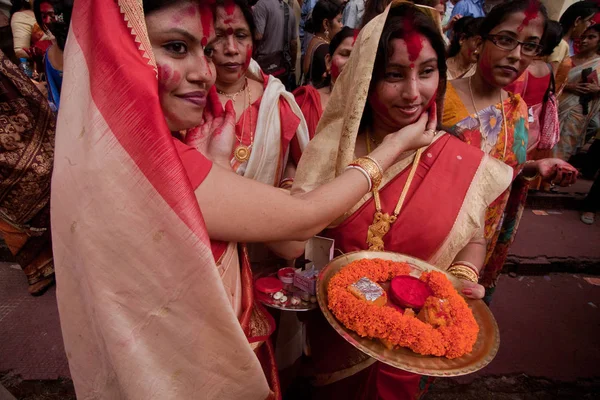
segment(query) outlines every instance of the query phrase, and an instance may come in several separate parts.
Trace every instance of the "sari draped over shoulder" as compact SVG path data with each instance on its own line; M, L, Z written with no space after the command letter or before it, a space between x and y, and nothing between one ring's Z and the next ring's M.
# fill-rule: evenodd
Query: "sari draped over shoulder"
M45 98L26 75L0 51L0 231L0 235L27 276L30 294L41 294L53 281L54 271L50 230L50 187L54 156L55 124L55 116Z
M560 140L553 149L554 156L567 161L585 145L587 129L592 119L597 117L599 111L600 113L600 97L591 95L587 98L564 90L559 98L559 106ZM566 80L565 85L569 83L599 83L600 67L600 57L580 65L573 65L566 76Z
M511 94L503 101L505 120L500 103L478 111L479 118L475 115L470 115L453 85L449 82L446 96L443 120L444 126L448 126L468 144L481 149L492 157L512 167L515 183L493 202L486 212L485 237L488 242L486 261L480 281L485 287L494 287L508 254L508 248L513 242L524 207L529 183L521 178L519 173L527 158L528 133L527 106L520 96Z
M262 97L245 110L236 125L236 135L241 139L243 144L252 145L252 150L249 161L245 163L240 163L232 156L232 167L239 174L245 177L262 182L271 186L278 187L290 155L296 165L309 140L308 129L300 108L296 102L293 94L287 91L280 80L270 75L265 75L253 59L247 71L248 77L264 84L264 91Z
M318 123L322 115L323 111L320 94L316 88L311 85L306 85L298 88L293 92L297 103L302 111L307 125L310 139L314 138L317 128Z
M52 187L52 221L57 281L57 298L66 353L78 398L115 399L258 399L276 398L278 389L269 386L270 372L265 372L249 338L265 339L252 333L250 298L243 295L237 316L213 258L203 217L192 184L199 185L208 174L212 164L198 152L174 140L167 126L159 102L156 64L147 33L141 2L132 0L109 2L92 0L75 4L65 54L65 67ZM116 40L102 40L110 35Z
M473 239L480 236L485 209L510 185L512 170L480 151L447 134L441 134L423 153L400 215L383 240L387 251L399 252L422 258L441 268L448 268L460 250ZM394 3L365 26L359 34L349 60L335 85L327 108L324 112L318 127L317 133L306 149L300 162L292 191L293 195L308 192L340 175L355 157L356 140L362 140L360 125L366 102L379 40L387 18L401 2ZM377 363L345 342L328 324L319 313L307 326L316 374L315 381L317 385L329 385L335 383L339 390L333 398L395 399L415 398L421 389L420 376ZM325 231L326 235L335 239L336 250L343 252L368 249L367 228L373 222L374 207L373 196L370 192ZM401 157L399 161L385 172L380 191L382 208L392 211L404 186L415 154L412 152ZM349 382L359 381L361 377L368 379L358 388ZM434 201L441 193L445 194L443 202ZM357 374L369 366L369 372Z

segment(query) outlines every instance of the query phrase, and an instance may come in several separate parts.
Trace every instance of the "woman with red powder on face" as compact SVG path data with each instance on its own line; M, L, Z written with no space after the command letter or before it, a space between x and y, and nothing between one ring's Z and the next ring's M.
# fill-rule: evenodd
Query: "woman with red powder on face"
M222 112L213 86L216 76L212 55L215 40L213 7L191 0L120 0L115 2L93 0L75 3L68 40L52 182L52 229L57 285L57 299L64 342L78 398L121 399L277 399L280 394L269 338L273 324L253 299L252 272L243 265L225 270L215 263L209 239L240 243L285 240L307 240L359 200L403 152L429 144L434 136L424 118L385 138L384 144L370 153L382 172L352 169L313 192L295 198L274 187L241 177L230 170L231 151L239 142L235 137L235 112L230 101Z
M437 120L437 110L444 96L446 81L445 47L435 20L440 16L433 8L415 6L407 2L397 2L389 6L384 13L376 17L361 30L344 70L337 80L315 136L303 154L292 190L292 195L301 195L330 181L343 172L354 157L372 154L390 134L418 120L428 119L428 126L433 128ZM452 264L477 271L482 267L485 251L482 228L484 211L491 202L508 187L511 177L510 168L450 135L440 131L431 145L402 155L384 178L381 188L364 197L322 234L335 240L336 254L369 249L405 253L425 260L442 269L448 269ZM320 313L313 313L307 317L307 334L310 344L316 394L315 399L414 399L422 390L422 377L381 364L356 349L339 336ZM473 282L464 280L461 291L468 298L482 298L485 289ZM378 236L376 210L397 218L383 230L386 234ZM405 202L397 209L402 193L406 193ZM436 201L442 192L445 201Z
M342 30L335 35L329 45L329 54L327 54L325 59L327 71L327 77L322 87L317 88L312 85L306 85L299 88L294 91L294 95L297 103L302 111L307 124L310 138L314 137L318 123L325 108L328 102L336 80L342 71L351 53L357 33L359 32L345 26Z
M470 77L449 82L444 105L443 125L449 127L462 139L513 168L515 182L486 212L485 237L488 242L486 261L480 281L485 286L489 297L492 293L507 255L508 249L514 238L525 202L529 181L539 176L546 179L552 179L556 184L567 185L575 181L578 172L563 160L551 159L527 161L528 129L528 112L526 104L519 95L508 93L502 89L517 79L543 49L541 43L547 22L546 8L536 0L513 0L496 6L485 18L480 32L483 40L476 73Z
M291 93L287 92L281 81L263 73L259 66L252 58L254 43L255 26L251 9L245 0L221 0L216 3L215 26L216 39L213 45L213 60L216 68L215 85L221 105L231 100L234 106L236 117L236 144L231 155L231 167L237 174L272 186L289 189L293 180L296 165L309 139L308 131L301 111ZM234 243L213 243L216 260L230 259L228 255L236 252ZM252 245L251 250L251 258L253 263L263 264L274 261L262 246ZM277 253L278 248L274 245L269 248Z

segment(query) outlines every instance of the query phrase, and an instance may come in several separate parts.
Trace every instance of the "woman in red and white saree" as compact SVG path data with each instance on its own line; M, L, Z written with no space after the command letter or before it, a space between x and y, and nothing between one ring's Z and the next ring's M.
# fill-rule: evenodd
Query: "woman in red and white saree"
M281 397L267 338L271 328L254 303L247 269L224 271L215 265L209 239L236 242L304 240L314 235L368 191L369 183L361 172L353 170L303 198L294 198L275 188L239 176L226 168L233 145L234 114L231 105L219 111L212 100L215 70L210 54L214 37L212 9L195 1L147 0L143 5L137 0L76 2L65 54L65 70L55 154L51 212L59 310L64 342L78 398L119 399L261 399ZM400 152L428 143L432 138L414 129L410 137L395 135L373 154L385 171ZM185 131L204 122L191 135L193 144L213 160L175 138L172 132Z
M366 249L399 252L420 258L444 270L459 262L481 268L485 254L485 242L482 237L486 207L509 186L512 175L510 168L447 133L440 132L432 144L417 151L403 154L385 175L379 190L365 196L323 234L335 240L335 249L342 253ZM292 191L293 195L307 192L335 178L357 156L368 154L388 135L440 104L446 90L444 45L433 19L419 8L397 1L361 30L347 65L337 81L330 102L321 120L317 134L306 149L299 166ZM321 398L402 399L417 398L422 389L420 376L389 367L360 352L340 337L319 313L319 318L309 321L308 332L316 373L316 384L323 385ZM484 295L482 286L465 282L462 292L469 297L480 298ZM385 228L380 222L387 217L394 217ZM380 235L380 226L386 234Z

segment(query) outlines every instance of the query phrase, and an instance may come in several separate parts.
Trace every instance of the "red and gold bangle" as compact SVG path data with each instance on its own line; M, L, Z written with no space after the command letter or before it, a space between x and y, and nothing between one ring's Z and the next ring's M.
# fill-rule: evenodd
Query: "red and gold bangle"
M378 162L367 156L368 157L361 157L353 161L349 166L357 166L361 168L368 173L371 181L371 189L377 189L380 185L383 178L383 172Z
M293 185L294 179L292 178L285 178L280 181L279 188L287 189L291 189L291 188Z

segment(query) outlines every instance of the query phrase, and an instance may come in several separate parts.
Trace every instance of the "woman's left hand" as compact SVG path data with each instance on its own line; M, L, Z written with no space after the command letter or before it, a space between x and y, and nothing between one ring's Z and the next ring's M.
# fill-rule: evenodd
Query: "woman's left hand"
M575 167L568 163L558 158L549 158L536 161L538 170L538 171L542 179L550 180L552 184L563 186L568 186L576 182L579 173Z
M477 300L482 299L485 295L485 289L482 285L466 280L461 280L462 284L462 293L468 298Z
M215 90L211 90L208 94L207 99L207 106L204 115L204 120L202 124L190 131L186 137L186 144L194 147L213 162L227 169L231 169L230 161L235 140L235 110L231 100L226 103L224 112Z

